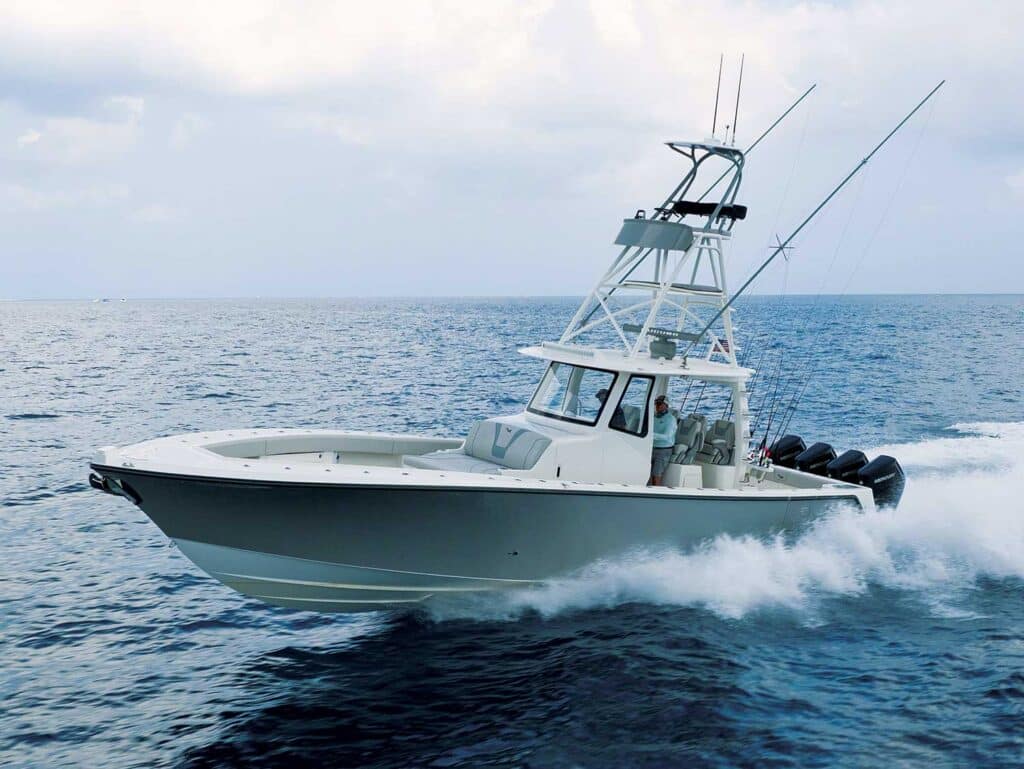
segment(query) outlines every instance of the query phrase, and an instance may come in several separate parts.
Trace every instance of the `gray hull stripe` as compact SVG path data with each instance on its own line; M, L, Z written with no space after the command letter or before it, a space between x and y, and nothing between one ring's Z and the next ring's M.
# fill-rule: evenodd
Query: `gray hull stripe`
M491 590L499 588L484 585L460 587L436 586L415 586L411 587L331 582L265 577L227 572L214 572L215 576L262 582L304 586L359 590L421 592L427 591L434 592L478 592L482 590ZM499 582L510 583L509 587L520 587L531 584L531 581L487 579L488 582ZM450 580L454 577L444 577ZM468 579L460 577L456 579Z
M268 600L330 604L375 604L420 603L430 597L429 593L419 598L403 599L388 599L381 601L376 601L364 599L348 599L314 598L268 595L260 594L249 594L251 597Z

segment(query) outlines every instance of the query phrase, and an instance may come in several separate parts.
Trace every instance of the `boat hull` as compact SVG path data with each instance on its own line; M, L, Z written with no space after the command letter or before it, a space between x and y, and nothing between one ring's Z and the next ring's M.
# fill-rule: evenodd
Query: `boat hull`
M130 487L143 511L204 571L242 593L276 605L330 612L409 607L438 594L518 588L573 571L597 560L619 556L636 549L667 546L686 550L721 534L767 536L794 530L840 504L858 504L855 496L757 498L753 494L688 496L634 491L471 489L454 487L317 484L201 477L94 466L97 471Z

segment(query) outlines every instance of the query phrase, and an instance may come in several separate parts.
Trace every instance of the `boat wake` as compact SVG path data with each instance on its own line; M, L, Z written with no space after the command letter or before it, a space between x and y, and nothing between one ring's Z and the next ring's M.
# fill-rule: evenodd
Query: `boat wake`
M1024 494L1024 423L973 423L952 425L949 436L876 448L869 453L899 455L908 471L908 485L899 509L864 513L841 508L789 543L722 536L687 554L671 551L639 553L629 558L595 564L576 575L521 592L437 601L429 609L433 618L513 619L535 612L547 617L568 611L615 606L630 602L702 607L728 618L739 618L760 609L789 609L811 616L824 598L863 595L873 586L916 592L937 614L964 614L957 599L983 579L1024 578L1024 519L1020 501Z

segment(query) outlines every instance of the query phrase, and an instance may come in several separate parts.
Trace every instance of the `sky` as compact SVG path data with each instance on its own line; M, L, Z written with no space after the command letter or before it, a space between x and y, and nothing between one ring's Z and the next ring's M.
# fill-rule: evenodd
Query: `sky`
M725 56L719 130L732 119L740 55L746 55L735 141L744 148L812 83L818 88L750 157L739 198L751 214L736 227L728 274L734 286L761 260L776 233L784 236L942 78L944 87L797 241L788 261L779 259L751 289L761 293L1024 292L1024 4L1015 1L962 2L598 1L281 3L267 0L127 3L0 0L0 298L583 295L617 251L612 243L624 216L659 203L686 169L665 142L710 135L719 55Z

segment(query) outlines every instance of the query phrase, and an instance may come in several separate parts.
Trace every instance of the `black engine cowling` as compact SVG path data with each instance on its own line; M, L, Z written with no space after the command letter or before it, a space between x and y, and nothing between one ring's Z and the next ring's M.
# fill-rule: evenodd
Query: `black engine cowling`
M826 466L826 472L829 478L855 484L859 483L858 472L868 464L868 459L863 452L850 449L831 461Z
M774 442L769 450L769 454L774 464L781 467L796 468L796 457L806 449L806 445L801 437L794 435L786 435Z
M823 442L816 442L796 457L796 466L798 470L816 475L825 476L827 465L836 458L836 453L831 445Z
M858 471L858 482L872 490L877 507L895 507L899 502L905 487L906 478L904 472L896 459L886 455L880 455Z

